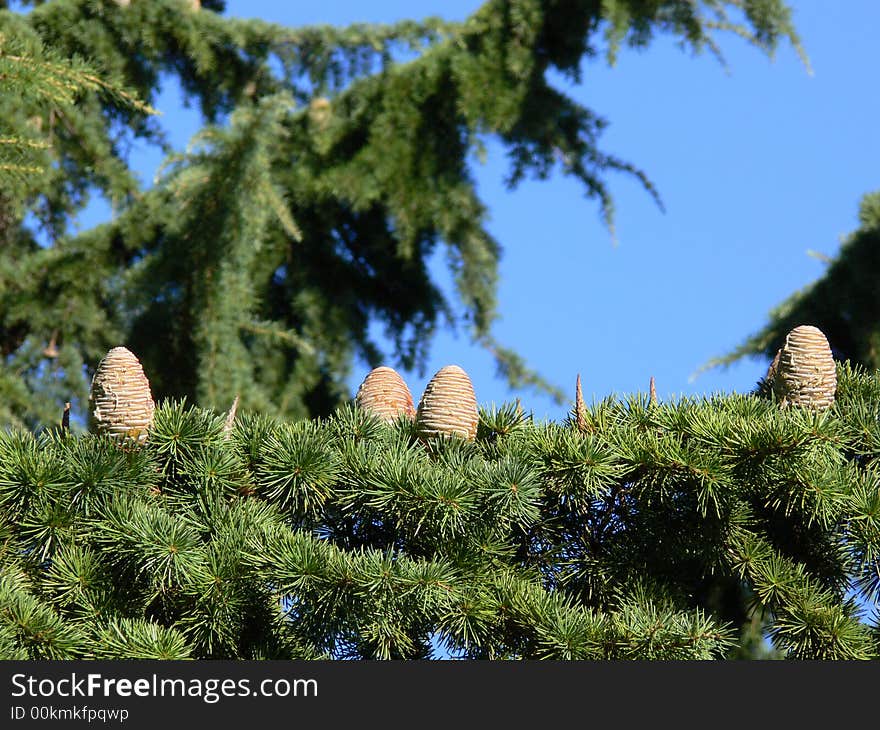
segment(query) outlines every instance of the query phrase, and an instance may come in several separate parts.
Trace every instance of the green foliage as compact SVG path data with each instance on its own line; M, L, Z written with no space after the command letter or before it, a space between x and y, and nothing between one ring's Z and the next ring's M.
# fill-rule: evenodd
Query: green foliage
M147 114L156 113L123 89L97 74L89 65L76 56L69 58L44 46L38 34L22 18L0 9L0 88L2 95L0 110L3 125L0 129L0 179L6 204L16 201L38 189L49 166L51 157L48 153L53 144L55 118L70 112L79 98L87 93L98 94L109 104ZM46 109L50 109L48 136L42 133Z
M837 255L828 262L827 270L820 278L789 297L770 312L768 324L729 354L711 362L706 366L725 365L747 356L764 355L772 358L790 330L799 325L809 323L823 330L837 359L845 359L872 369L880 368L880 300L877 296L876 280L880 270L880 191L863 196L860 207L859 227L844 240Z
M261 21L224 17L222 0L205 0L197 10L182 0L119 3L101 0L34 1L26 14L0 8L0 74L9 73L0 112L21 154L32 149L45 171L0 194L0 423L33 428L55 420L66 400L77 414L85 412L88 377L107 349L123 343L142 360L157 398L187 398L205 408L225 408L239 394L243 407L287 420L329 414L347 399L347 374L356 355L371 363L423 368L433 335L441 321L463 329L494 356L500 373L515 388L536 387L563 396L493 335L500 245L486 229L486 210L476 191L471 166L490 140L498 140L509 156L508 184L558 173L577 179L613 230L613 204L607 183L613 172L633 175L657 196L642 170L601 150L599 140L606 121L552 85L553 72L579 81L585 60L625 45L642 49L657 33L670 33L690 50L717 49L716 33L734 31L770 54L782 39L799 44L783 0L693 2L490 0L462 23L430 19L392 24L289 28ZM160 118L148 114L161 85L176 81L206 124L186 152L171 151ZM127 150L132 143L150 143L169 155L163 172L149 189L128 166ZM96 193L112 203L113 219L91 231L75 232L76 216ZM456 285L452 298L440 290L428 263L442 247ZM371 334L374 323L384 327L393 351L383 353Z
M245 411L228 432L220 415L175 401L160 404L147 445L128 451L99 436L0 434L0 645L3 657L290 658L432 658L439 651L464 658L631 659L700 659L777 655L797 659L877 659L877 628L866 610L880 598L880 449L876 438L880 377L843 363L838 367L839 398L828 412L781 408L758 392L652 404L642 396L597 402L585 412L586 432L572 422L536 423L515 404L481 410L477 440L421 441L408 419L388 425L348 404L321 421L281 422Z
M491 0L461 24L432 19L387 25L293 28L222 16L223 2L52 0L17 13L0 1L0 172L0 425L0 591L0 656L7 658L429 658L442 651L470 658L716 658L750 652L765 629L780 655L822 658L875 656L880 630L865 622L849 593L878 596L877 382L860 370L842 369L838 406L825 416L778 411L762 397L736 396L658 406L638 398L602 401L585 414L585 434L570 422L537 424L516 405L482 410L477 440L421 441L410 418L389 426L347 404L346 376L356 354L373 364L389 359L369 336L372 322L384 324L398 365L421 366L439 321L460 325L493 356L509 384L558 392L492 335L500 244L490 236L469 165L493 138L509 153L508 184L561 172L579 181L614 233L609 173L632 174L660 201L643 171L600 150L604 120L551 85L552 72L580 81L583 61L605 50L610 63L623 45L643 49L656 33L671 33L687 48L719 54L715 31L733 31L770 54L783 38L800 48L783 1ZM142 359L161 404L145 447L122 449L107 439L42 430L68 401L84 412L87 377L108 348L124 342ZM206 124L185 152L171 151L151 104L170 75ZM148 190L126 162L129 144L146 141L169 156ZM96 193L113 204L113 219L87 232L75 232L76 216ZM427 261L442 245L454 278L457 301L449 301L431 278ZM219 414L238 394L243 410L230 432Z

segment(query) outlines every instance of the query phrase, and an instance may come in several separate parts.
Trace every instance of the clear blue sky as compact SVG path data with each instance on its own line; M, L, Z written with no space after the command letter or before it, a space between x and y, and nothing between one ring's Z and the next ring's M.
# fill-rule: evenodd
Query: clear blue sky
M644 52L622 51L614 69L598 59L585 65L582 85L571 89L574 97L610 121L600 147L645 169L658 188L667 209L663 214L637 182L621 174L609 179L617 210L617 246L602 223L597 202L586 199L577 183L558 176L546 182L527 182L511 193L504 186L504 151L493 145L487 164L474 169L480 193L490 212L489 229L503 247L496 337L519 352L546 377L573 394L575 375L580 371L586 400L642 390L655 375L659 398L750 390L768 366L761 358L689 378L708 359L729 351L765 323L769 309L822 274L824 264L807 250L834 255L842 235L854 229L860 195L880 187L880 96L875 92L876 34L880 24L878 0L794 0L795 20L815 73L811 77L790 47L782 46L773 61L737 37L722 38L728 72L709 54L696 57L677 48L673 38L659 38ZM461 20L481 4L478 0L291 3L269 0L229 0L227 14L288 24L382 22L432 15ZM569 409L531 391L513 394L496 375L492 358L466 337L443 332L436 338L426 373L403 373L417 401L431 375L445 364L458 363L470 373L481 405L512 400L517 394L537 418L562 418ZM193 112L181 109L178 93L170 86L157 103L177 145L182 147L199 125ZM159 158L138 151L132 158L149 181ZM353 391L369 368L359 362L350 382ZM441 255L432 269L450 291ZM96 223L100 213L94 208L82 224Z

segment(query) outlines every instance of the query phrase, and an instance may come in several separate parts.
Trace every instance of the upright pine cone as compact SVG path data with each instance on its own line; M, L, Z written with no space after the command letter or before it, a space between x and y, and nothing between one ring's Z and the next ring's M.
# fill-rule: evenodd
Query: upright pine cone
M391 423L401 416L415 417L415 409L412 395L404 380L393 368L382 366L371 370L359 387L356 396L356 402L357 406L373 414L387 423Z
M148 380L138 359L126 347L116 347L111 349L99 363L92 381L90 395L94 428L98 433L107 434L129 443L142 443L146 440L148 431L152 423L155 406L152 397Z
M456 365L449 365L440 369L428 383L419 403L416 416L418 431L423 436L449 436L454 434L470 440L475 439L479 418L476 397L470 378L462 368Z
M578 372L576 379L575 421L578 430L582 432L587 432L589 429L586 419L586 406L583 398L581 384L580 376Z
M827 339L818 328L808 325L801 325L789 332L783 346L778 352L769 370L766 378L778 400L782 406L794 405L822 409L827 408L834 402L837 384L835 363Z

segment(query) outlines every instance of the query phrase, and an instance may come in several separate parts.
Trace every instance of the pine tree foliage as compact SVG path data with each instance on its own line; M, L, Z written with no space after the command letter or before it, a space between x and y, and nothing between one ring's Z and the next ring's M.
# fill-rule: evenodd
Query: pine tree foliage
M776 655L797 659L863 659L880 657L876 617L868 613L880 596L880 377L846 363L838 365L838 399L827 411L782 407L759 391L659 403L642 394L600 401L564 422L535 422L514 404L481 410L477 439L422 439L408 416L389 424L349 404L325 418L291 422L244 410L227 433L224 414L170 400L161 402L145 446L125 449L103 436L11 431L0 436L0 651L5 658L120 657L173 658L432 658L439 652L463 658L632 659L708 659L748 655L763 630Z
M0 18L0 86L3 92L3 105L0 109L3 121L3 135L0 141L0 173L6 199L15 199L40 182L39 174L47 172L56 116L62 119L86 93L98 93L107 101L119 107L127 107L142 113L155 113L149 107L96 73L89 65L76 56L68 58L44 46L38 34L16 16L5 12ZM43 112L50 110L48 135L43 135L44 120Z
M175 79L207 125L184 153L170 149L160 118L111 94L77 96L74 105L43 98L37 109L25 91L3 97L3 116L21 126L36 116L52 147L38 151L49 167L27 190L4 190L0 210L0 421L30 427L55 419L64 401L83 414L89 371L107 349L124 341L141 356L159 397L186 398L206 408L225 408L239 393L243 407L290 419L329 414L348 397L346 376L356 355L373 366L388 360L406 368L424 365L433 332L443 320L460 327L495 356L500 371L514 387L537 386L559 393L492 334L500 243L486 229L486 210L475 189L472 166L490 140L499 141L509 158L509 184L559 173L575 178L613 224L609 177L617 172L635 176L656 196L645 173L599 146L605 120L552 85L552 73L579 82L585 61L626 47L645 48L656 34L672 34L688 49L718 51L717 34L733 30L769 54L786 38L799 48L787 6L782 1L490 0L462 23L431 19L384 25L287 27L225 16L223 1L149 0L55 0L31 3L27 14L0 8L4 41L51 49L50 59L88 59L94 75L153 105L161 86ZM171 155L154 185L140 181L126 160L134 143L156 144ZM76 233L75 218L95 193L111 201L114 218L93 230ZM457 291L449 298L430 275L429 260L444 250ZM395 352L383 354L370 333L374 323L384 326Z
M880 299L877 295L877 278L880 273L880 191L862 197L859 215L859 228L845 238L837 255L830 260L824 276L789 297L770 312L768 325L749 338L730 354L714 361L710 365L724 365L746 356L763 355L772 357L790 329L805 322L815 323L827 336L836 358L850 360L871 369L880 368Z

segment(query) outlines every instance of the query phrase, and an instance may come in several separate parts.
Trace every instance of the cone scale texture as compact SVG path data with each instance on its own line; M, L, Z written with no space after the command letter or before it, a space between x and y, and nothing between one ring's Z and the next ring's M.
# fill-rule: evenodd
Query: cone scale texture
M457 435L472 441L476 436L479 417L476 397L470 378L462 368L456 365L449 365L440 369L428 383L419 403L416 416L419 433L424 437Z
M387 423L391 423L401 416L415 417L415 407L411 393L402 377L393 368L382 366L374 369L369 373L361 384L356 395L356 402L357 406L371 413Z
M155 407L148 380L138 359L126 347L115 347L108 352L98 365L91 385L90 398L95 429L99 433L109 435L122 440L137 443L144 442L152 422Z
M785 344L780 348L768 374L774 392L781 405L809 407L819 409L827 408L834 402L837 384L835 364L829 344L823 333L818 328L808 325L802 325L792 330L786 337Z

